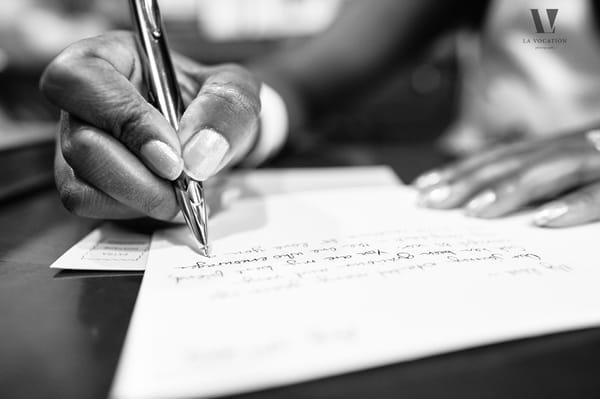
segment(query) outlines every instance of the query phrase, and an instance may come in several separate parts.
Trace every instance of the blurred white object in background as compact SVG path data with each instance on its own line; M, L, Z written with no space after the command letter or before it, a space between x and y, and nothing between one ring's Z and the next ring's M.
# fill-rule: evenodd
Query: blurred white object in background
M600 119L600 40L592 0L543 0L509 1L495 0L490 5L485 25L479 34L463 33L459 38L458 53L461 64L462 86L459 117L455 125L449 130L444 143L449 150L460 155L473 153L498 144L563 134L595 126ZM537 33L530 11L542 6L559 10L554 33ZM536 40L540 40L546 44L536 44Z
M0 0L0 49L4 56L0 63L0 67L9 65L20 67L37 67L46 63L68 44L80 39L96 35L110 28L110 23L104 15L99 15L92 10L93 2L82 2L81 6L72 12L66 0L49 1L45 0Z
M343 0L219 0L197 0L197 11L199 27L202 33L208 38L216 41L261 40L311 35L324 30L333 22Z
M159 2L160 8L163 19L167 20L176 21L183 21L194 20L196 17L196 5L201 0L163 0ZM222 0L216 0L217 3Z

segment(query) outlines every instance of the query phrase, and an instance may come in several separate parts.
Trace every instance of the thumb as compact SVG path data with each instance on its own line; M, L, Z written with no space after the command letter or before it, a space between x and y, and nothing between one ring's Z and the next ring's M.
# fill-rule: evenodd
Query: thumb
M214 68L204 82L198 94L188 107L181 119L179 132L179 136L183 144L183 156L187 172L196 179L203 181L214 175L226 166L247 153L257 137L260 109L260 84L250 72L241 67L229 65Z

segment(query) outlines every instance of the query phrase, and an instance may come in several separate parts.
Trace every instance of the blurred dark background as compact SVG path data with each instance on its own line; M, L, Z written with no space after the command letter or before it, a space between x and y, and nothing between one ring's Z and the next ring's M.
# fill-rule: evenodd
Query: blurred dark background
M128 2L123 0L2 0L0 5L0 141L5 135L26 134L25 126L53 123L59 113L47 103L38 91L38 79L46 64L67 45L82 38L92 36L111 29L129 29ZM168 0L161 4L170 42L173 48L203 63L242 62L264 55L282 46L288 46L326 29L344 5L344 0L223 0L215 1L191 0ZM331 140L356 141L424 141L440 133L449 123L454 113L456 76L455 38L448 36L437 42L415 66L395 73L374 90L358 98L332 105L333 112L318 122L320 134Z

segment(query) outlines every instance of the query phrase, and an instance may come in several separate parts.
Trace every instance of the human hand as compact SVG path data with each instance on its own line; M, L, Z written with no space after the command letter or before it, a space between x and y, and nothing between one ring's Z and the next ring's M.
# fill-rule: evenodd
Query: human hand
M173 58L186 109L181 119L179 131L175 132L159 111L146 101L143 93L148 93L142 78L142 70L133 35L127 32L113 32L78 42L67 48L48 66L41 79L41 88L45 95L62 110L55 162L55 178L62 202L68 210L81 216L97 218L120 219L147 216L162 220L170 220L179 212L171 182L184 170L197 180L205 180L246 154L256 139L260 109L260 83L247 70L235 65L206 67L179 56Z
M494 149L462 160L450 166L421 175L414 184L420 193L420 204L431 208L446 209L464 206L467 215L483 218L495 218L504 216L532 204L548 202L537 210L533 222L540 227L566 227L600 220L600 130L595 130L546 139L520 143Z

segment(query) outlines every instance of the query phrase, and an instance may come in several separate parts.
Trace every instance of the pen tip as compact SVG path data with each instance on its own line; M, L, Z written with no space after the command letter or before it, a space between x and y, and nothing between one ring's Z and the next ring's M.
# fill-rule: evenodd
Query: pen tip
M209 249L207 245L203 245L199 243L198 244L198 251L201 255L206 257L210 257L210 254Z

